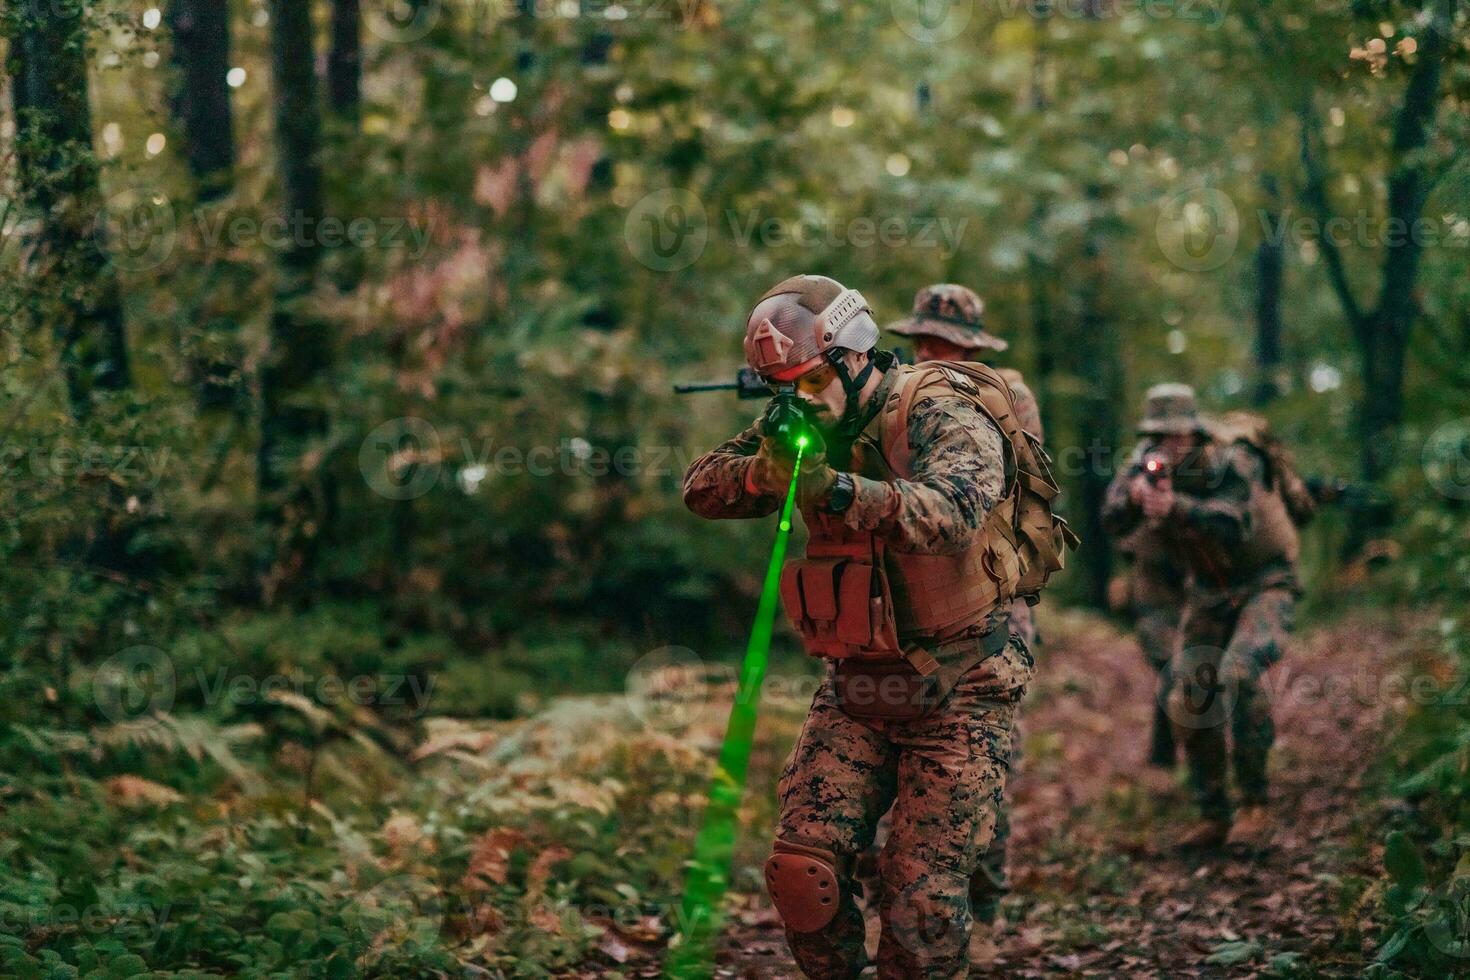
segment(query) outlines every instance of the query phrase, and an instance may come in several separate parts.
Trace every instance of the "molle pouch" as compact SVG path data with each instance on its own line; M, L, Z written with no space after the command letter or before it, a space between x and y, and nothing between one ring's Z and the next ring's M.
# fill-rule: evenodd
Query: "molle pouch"
M839 706L848 716L861 720L901 722L915 720L925 716L940 702L943 693L937 676L921 674L906 658L847 660L836 663L833 675L833 690Z
M780 589L784 609L793 627L801 636L807 653L812 656L838 660L854 657L891 657L899 651L890 595L885 578L872 562L856 556L834 556L791 560L782 569Z

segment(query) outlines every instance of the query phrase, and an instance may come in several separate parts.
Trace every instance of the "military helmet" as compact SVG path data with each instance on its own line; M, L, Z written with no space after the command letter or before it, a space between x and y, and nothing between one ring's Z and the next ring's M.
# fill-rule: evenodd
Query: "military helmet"
M912 315L887 327L891 332L905 336L934 336L967 350L984 350L1005 351L1009 343L984 330L983 318L985 306L983 299L970 288L953 284L937 284L921 288L915 296Z
M1191 434L1205 431L1205 423L1198 410L1195 392L1191 386L1180 383L1163 383L1152 387L1146 392L1144 417L1138 426L1138 433L1145 435Z
M870 307L861 294L825 276L795 275L766 292L747 319L744 349L749 366L766 379L790 381L824 363L829 352L844 350L867 352L874 348L880 335Z

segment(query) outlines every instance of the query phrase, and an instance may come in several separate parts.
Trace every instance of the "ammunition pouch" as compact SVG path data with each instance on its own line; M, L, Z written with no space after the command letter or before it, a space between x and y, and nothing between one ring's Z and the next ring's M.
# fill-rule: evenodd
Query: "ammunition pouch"
M787 617L801 637L808 655L836 660L856 657L882 659L895 657L900 651L891 596L886 576L870 546L835 549L844 552L789 561L782 569L779 589Z
M899 655L882 658L854 658L837 661L832 669L833 690L840 708L849 716L862 721L902 722L917 720L929 714L948 694L955 681L977 663L1000 652L1010 640L1009 621L1004 621L982 636L972 636L934 646L908 645ZM941 673L940 658L951 659L963 652L970 654L964 660Z
M886 660L854 660L840 661L834 666L833 681L835 697L845 714L860 720L893 721L910 721L923 717L937 705L940 699L938 678L934 674L922 675L907 659L895 658Z

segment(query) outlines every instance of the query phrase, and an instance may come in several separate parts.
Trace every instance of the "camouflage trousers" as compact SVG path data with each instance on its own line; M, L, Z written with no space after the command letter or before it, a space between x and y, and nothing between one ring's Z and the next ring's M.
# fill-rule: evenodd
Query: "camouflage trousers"
M1146 660L1154 670L1162 674L1174 656L1179 635L1181 611L1178 607L1138 607L1135 611L1135 629L1138 641Z
M1003 796L996 815L994 834L970 879L969 890L972 918L986 925L992 923L998 914L1000 901L1011 891L1007 869L1008 845L1011 829L1010 798ZM869 908L876 907L882 892L877 859L891 832L892 814L891 809L879 822L873 845L859 861L857 874ZM1023 737L1018 713L1012 720L1011 747L1008 769L1012 776L1018 772L1022 757Z
M1024 688L1000 684L985 660L962 677L937 708L919 720L875 725L852 719L838 706L830 680L820 688L781 781L778 839L830 851L836 856L841 894L837 915L818 932L786 932L793 955L806 976L819 980L857 977L868 963L863 917L855 902L857 861L872 844L879 818L892 807L892 829L879 857L881 937L877 960L880 979L967 977L970 922L969 877L993 837L1007 779L1014 714Z
M1006 867L1011 826L1009 797L1003 796L998 810L994 835L970 880L971 914L980 921L989 925L996 917L1001 899L1011 891ZM1021 599L1013 603L1010 621L1012 631L1033 654L1037 648L1038 636L1033 609ZM1023 739L1018 711L1012 720L1011 745L1008 767L1010 774L1018 772L1021 764Z
M1138 606L1134 608L1136 635L1146 661L1158 675L1154 698L1154 715L1150 737L1149 759L1152 764L1172 768L1177 762L1177 748L1167 708L1167 699L1169 695L1169 666L1178 648L1181 608L1175 606Z
M1268 696L1259 683L1262 676L1280 657L1294 621L1295 595L1289 587L1279 587L1241 595L1211 593L1194 596L1188 601L1181 625L1182 641L1169 667L1168 710L1189 765L1191 787L1204 817L1228 822L1232 811L1229 790L1229 770L1233 767L1236 784L1246 805L1264 804L1267 793L1267 760L1275 735Z
M994 834L971 878L969 889L972 917L986 925L993 922L998 914L1000 901L1011 891L1007 871L1008 845L1011 829L1009 797L1003 795L996 817ZM870 906L875 904L881 885L877 872L877 858L891 831L891 810L880 820L872 848L859 861L858 876ZM1032 608L1020 599L1013 606L1010 618L1010 629L1034 655L1038 636ZM1012 776L1020 770L1023 741L1018 706L1012 719L1010 756L1008 760L1008 771Z

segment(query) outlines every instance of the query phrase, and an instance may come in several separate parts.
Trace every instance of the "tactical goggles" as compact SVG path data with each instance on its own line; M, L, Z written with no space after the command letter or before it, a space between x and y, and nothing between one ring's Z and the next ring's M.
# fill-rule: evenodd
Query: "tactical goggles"
M792 385L799 391L809 394L816 394L826 389L836 378L836 371L832 364L824 363L794 379L782 382L765 376L762 380L775 393L783 386Z

